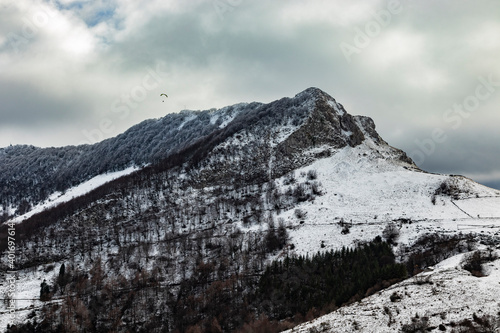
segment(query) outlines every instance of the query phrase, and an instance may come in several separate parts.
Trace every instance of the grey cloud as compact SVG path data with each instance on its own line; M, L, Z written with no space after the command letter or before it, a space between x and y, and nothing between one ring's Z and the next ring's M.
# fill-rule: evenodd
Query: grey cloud
M2 126L12 125L17 126L23 125L27 127L35 128L41 124L76 121L83 119L88 116L89 104L84 101L84 99L76 97L69 99L47 95L40 85L23 82L7 81L0 79L0 101L2 101L1 109L0 113L2 118Z
M348 63L339 46L341 42L352 43L356 28L363 29L366 22L358 20L346 25L343 10L332 10L322 2L304 2L304 12L314 3L317 8L305 19L289 20L280 16L292 6L300 6L300 2L243 1L220 19L210 0L190 3L190 10L156 13L140 25L109 44L102 50L96 50L99 69L95 74L104 82L116 82L119 77L144 72L145 67L164 62L171 76L164 83L182 99L198 98L194 104L207 108L245 101L269 101L285 96L290 96L310 86L316 86L326 91L343 104L350 113L371 116L375 121L380 134L393 145L410 152L417 148L413 140L426 138L435 127L444 127L442 115L445 110L474 92L478 77L500 72L497 60L498 47L488 50L471 46L470 35L490 34L483 25L489 22L498 22L499 3L494 0L487 0L479 5L466 1L447 1L429 4L413 1L401 1L404 11L392 18L391 23ZM499 139L491 125L499 117L491 114L492 104L498 100L493 98L484 103L474 119L475 126L464 126L456 131L449 131L450 139L438 147L422 164L423 169L448 173L487 173L500 168L499 152L494 143ZM66 109L67 121L90 117L88 110L99 108L100 98L96 98L95 90L82 88L84 98L77 103L49 98L34 87L29 91L38 99L46 121L58 122L58 110ZM32 102L19 100L15 91L27 88L19 85L0 97L11 108L6 119L21 124L33 107ZM401 51L400 41L388 39L394 33L420 41L422 45L403 45L410 48L394 61L385 60ZM443 77L443 83L433 87L417 80L423 71ZM388 2L380 1L371 6L375 11L385 9ZM92 21L92 8L81 12L87 21ZM108 108L113 96L108 97L103 108ZM369 12L365 15L368 20L374 19ZM105 1L98 8L108 8ZM89 106L85 100L94 100Z
M446 138L443 142L432 141L430 136L424 136L422 132L411 132L406 134L405 139L392 144L406 151L419 165L422 169L430 172L465 175L473 178L478 177L483 183L494 184L500 180L496 178L495 173L500 170L500 147L497 142L500 142L500 132L493 130L489 131L484 129L481 132L464 130L456 132L450 131L443 132Z
M500 180L490 180L492 181L487 181L479 182L482 184L489 187L497 189L500 189Z

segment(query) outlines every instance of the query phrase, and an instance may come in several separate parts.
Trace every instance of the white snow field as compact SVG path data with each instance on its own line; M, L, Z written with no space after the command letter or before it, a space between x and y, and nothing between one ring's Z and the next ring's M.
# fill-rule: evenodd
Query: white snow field
M28 212L5 222L6 223L18 223L30 217L47 209L69 201L75 198L83 195L113 180L139 170L140 168L136 166L132 166L123 170L99 175L92 178L74 187L67 190L63 193L59 192L53 193L46 201L35 206Z
M432 232L448 233L467 232L477 232L500 234L500 191L483 186L463 177L453 177L428 173L404 168L399 162L385 158L391 153L384 146L375 148L368 142L353 148L345 148L338 151L333 156L316 161L312 164L295 172L297 176L310 170L317 170L317 179L322 185L323 195L299 205L298 208L307 212L307 217L301 221L294 214L295 208L278 215L293 228L290 232L291 241L295 246L294 253L299 254L313 254L320 250L340 249L344 246L353 246L358 241L368 241L381 234L388 222L404 219L412 223L396 222L400 229L400 244L410 244L422 234ZM434 205L431 199L437 188L445 181L454 182L467 191L456 200L449 196L437 195ZM350 232L346 234L341 234L342 229L338 222L342 219L351 225ZM283 177L280 181L283 187Z
M499 216L500 205L497 197L483 197L479 198L471 198L464 200L460 200L455 202L457 206L465 211L469 214L474 217L487 218L498 218Z

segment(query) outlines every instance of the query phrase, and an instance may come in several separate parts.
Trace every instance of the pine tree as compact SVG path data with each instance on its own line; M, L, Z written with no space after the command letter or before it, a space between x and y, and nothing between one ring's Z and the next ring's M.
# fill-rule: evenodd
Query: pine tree
M40 286L41 286L40 291L40 300L42 301L46 301L50 300L50 286L47 284L45 279L44 279Z

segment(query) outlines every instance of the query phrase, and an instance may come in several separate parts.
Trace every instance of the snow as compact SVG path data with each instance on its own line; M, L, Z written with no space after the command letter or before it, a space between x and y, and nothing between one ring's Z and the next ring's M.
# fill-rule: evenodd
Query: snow
M221 124L220 123L219 128L223 128L227 126L236 116L237 115L233 115L231 116L225 117Z
M179 126L177 129L177 130L181 130L184 126L187 123L197 118L197 115L196 114L192 114L190 115L184 119L184 120Z
M278 215L289 227L290 242L296 246L292 253L303 254L354 246L358 242L370 240L381 234L387 223L400 219L412 219L412 224L400 224L400 245L411 244L422 234L438 232L442 234L454 234L458 232L479 232L498 234L500 226L500 197L495 197L495 191L465 179L459 181L470 191L470 195L459 200L437 195L435 206L430 198L443 181L451 177L407 169L408 165L390 158L394 153L390 148L368 141L354 148L348 147L334 151L332 156L317 160L308 166L295 170L296 175L306 174L311 170L317 171L317 179L322 185L323 194ZM440 319L439 313L448 313L446 320L459 320L481 310L485 313L493 309L496 305L493 300L500 296L498 262L489 268L490 276L479 279L458 267L463 256L459 255L436 265L434 270L421 274L435 281L440 297L435 296L431 285L418 285L415 279L410 279L368 298L298 328L296 332L307 332L310 327L326 322L337 332L351 332L355 321L364 332L373 332L372 327L380 327L380 332L395 332L400 324L409 323L417 311L422 316L428 316L437 323ZM17 218L17 222L37 212L85 193L113 179L138 170L134 167L122 171L98 176L62 194L54 193L49 200L25 215ZM39 296L40 284L44 278L49 281L55 272L45 273L41 267L34 273L24 270L18 272L20 278L16 282L16 298L35 299ZM42 303L36 300L17 301L17 321L23 321L33 309L40 308ZM234 137L228 141L236 147L254 139L249 133L240 133L241 140ZM233 226L250 233L266 226L256 224L245 226L239 220ZM0 306L0 330L4 329L7 323L4 306ZM398 303L389 302L390 296L395 291L406 296ZM349 234L342 234L339 223L342 219L351 225ZM301 221L293 213L298 208L307 211L307 217ZM382 309L388 307L395 322L388 328L389 315ZM284 190L287 186L284 177L277 180L277 186ZM305 154L323 151L327 147L316 147ZM282 141L287 136L282 131L274 138ZM306 181L302 176L297 176L298 183ZM198 194L194 190L191 194L193 200ZM275 258L282 258L285 253L278 253ZM474 289L464 288L467 283ZM467 304L468 308L456 304ZM58 262L54 270L58 269Z
M401 282L373 295L304 324L285 332L309 332L326 328L325 332L374 332L378 333L391 332L399 332L402 325L410 323L417 313L419 317L429 317L429 326L437 327L442 324L447 328L453 322L457 323L464 319L472 319L474 313L480 316L488 314L496 317L500 305L498 301L500 294L500 259L486 265L491 274L485 277L475 277L460 267L460 262L464 254L445 260L433 270L421 273L414 277ZM390 298L395 292L400 296L402 300L391 303Z
M136 166L132 166L120 171L108 173L96 176L87 181L67 190L65 193L57 192L54 193L45 201L32 208L28 213L18 216L4 223L18 223L30 217L47 209L69 201L76 197L81 196L106 183L123 176L138 170L140 168Z
M329 146L313 148L303 154L308 157L329 149L333 156L317 160L308 166L295 170L296 175L307 175L308 171L315 170L323 193L312 200L301 203L291 209L281 212L276 218L282 218L289 229L290 241L295 246L291 253L301 255L353 246L360 242L368 241L381 234L388 223L395 222L400 229L400 237L398 241L401 246L412 244L419 236L429 233L452 234L463 232L498 234L500 227L500 196L497 191L477 184L468 179L425 173L400 160L397 151L389 146L378 144L368 138L359 146L334 150ZM436 323L441 320L440 313L448 313L447 321L461 319L465 316L472 316L472 311L480 311L484 303L484 311L493 311L493 300L500 296L500 262L496 262L489 268L490 276L478 279L459 267L463 254L440 262L431 270L370 297L305 325L293 331L307 332L308 328L326 322L336 331L354 332L354 321L367 332L373 332L373 327L381 328L378 332L396 332L399 325L410 322L416 311L421 315L429 315ZM82 195L114 179L136 171L139 167L132 167L121 171L97 176L63 193L53 193L48 200L36 206L28 213L9 221L17 223L39 212ZM287 139L300 125L285 124L273 128L269 138L257 138L254 132L244 130L221 143L214 150L243 147L250 142L266 141L272 148ZM43 267L34 272L19 271L16 294L17 298L35 299L39 296L40 284L44 277L48 280L55 272L44 273ZM244 103L214 111L210 116L210 123L225 127L248 105ZM452 197L437 195L435 204L430 200L441 183L452 180L468 191L457 200ZM31 306L39 308L42 303L35 301L18 301L18 320L27 316ZM237 220L233 226L248 233L267 227L259 224L245 225ZM198 117L194 113L186 111L186 116L178 129ZM403 295L401 302L393 303L388 301L394 290ZM329 99L329 103L341 116L346 112L335 102ZM341 233L340 221L350 224L350 232L346 234ZM434 285L416 283L423 275L434 281ZM286 192L285 176L276 181L278 188ZM296 208L307 212L307 218L298 219L295 215ZM183 198L197 199L198 191L193 190ZM0 316L0 329L4 329L6 324L5 316ZM392 327L386 326L391 318L396 320ZM311 99L304 103L312 108L314 104ZM308 180L299 176L297 182L302 183ZM6 310L3 304L0 308L0 315ZM388 307L392 317L382 309ZM284 256L283 252L277 254L276 259ZM272 171L273 159L268 165ZM456 305L467 304L468 308ZM403 219L412 223L401 223ZM241 157L234 155L235 160Z
M51 283L55 275L57 269L58 273L59 266L49 265L38 266L37 270L28 269L20 271L10 276L15 276L16 279L14 284L15 286L14 299L16 299L15 306L15 318L14 322L23 322L32 311L36 308L38 309L42 307L44 303L39 300L40 292L40 285L44 279L49 283ZM4 332L11 319L3 302L0 306L0 331ZM5 283L6 279L2 278L2 282ZM53 266L55 267L49 271L47 270ZM2 288L2 295L4 295L4 288ZM60 300L55 300L51 302L60 302Z
M224 107L215 111L211 116L210 121L211 124L215 124L217 121L222 120L218 128L224 128L236 118L248 105L248 103L240 103L233 105Z
M332 107L333 107L336 112L340 115L341 115L341 116L345 114L345 111L343 109L339 108L339 107L335 101L331 100L330 100L326 103Z
M286 126L282 126L276 129L274 134L270 142L269 143L271 147L275 147L279 144L287 139L290 135L296 131L299 126L287 125Z
M465 255L465 253L462 253L449 258L444 260L436 265L435 268L437 271L444 270L455 269L453 268L459 267L460 263Z
M500 218L500 203L497 197L485 197L481 198L473 198L461 200L455 202L457 206L466 211L472 216L479 216L485 218Z
M302 255L354 246L360 242L372 240L375 236L380 235L389 222L397 223L400 229L399 246L411 245L422 235L430 233L453 234L460 232L500 235L500 198L497 191L478 184L464 177L455 177L425 173L390 157L394 154L388 146L375 144L367 139L360 147L339 149L330 157L316 161L309 166L296 170L296 174L306 173L310 170L317 170L317 180L322 184L323 194L277 216L285 219L289 228L290 242L295 245L294 254ZM429 317L431 327L472 318L473 313L496 315L499 309L500 283L500 259L486 268L491 275L481 278L475 277L460 267L464 253L447 259L417 276L346 307L295 328L289 332L308 332L313 328L327 332L398 332L403 324L410 323L415 314ZM430 199L443 181L457 182L466 193L460 195L458 199L448 196L436 195L436 205ZM293 214L296 207L306 211L308 216L301 221ZM342 234L341 219L351 225L349 234ZM402 296L401 302L390 302L390 296L395 292ZM420 284L422 278L431 280L433 284ZM401 219L412 222L402 224Z
M8 205L10 206L5 207L2 205L0 205L0 212L4 212L8 214L6 215L11 215L15 214L16 209L17 208L12 205Z
M211 114L210 119L210 124L215 125L217 121L220 117L220 115L221 114L213 112L215 113Z
M296 170L296 174L306 173L310 170L317 170L317 180L322 184L323 194L312 201L308 201L278 215L291 227L289 233L297 255L351 246L361 241L368 241L381 234L387 223L403 219L412 221L411 225L398 222L401 236L399 240L400 244L412 244L421 234L430 233L484 232L494 234L500 231L500 196L492 197L493 190L475 183L464 178L465 185L474 197L455 200L447 196L437 196L435 205L431 202L431 197L442 182L450 178L449 176L432 174L414 170L408 170L399 165L400 161L395 161L384 157L392 153L384 146L374 146L372 142L367 142L354 148L348 147L338 150L333 156L318 160L306 167ZM302 224L294 214L296 207L308 212ZM338 224L341 219L352 225L348 234L341 234L342 227ZM283 184L284 176L278 183ZM321 247L322 240L325 246Z

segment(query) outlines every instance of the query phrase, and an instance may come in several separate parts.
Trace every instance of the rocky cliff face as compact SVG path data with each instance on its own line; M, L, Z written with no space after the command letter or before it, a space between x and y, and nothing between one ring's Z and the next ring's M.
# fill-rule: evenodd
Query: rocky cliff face
M380 147L389 152L385 157L398 160L412 168L417 168L404 152L388 145L376 132L373 120L367 117L350 115L345 109L330 96L318 88L310 88L291 98L284 98L271 103L262 105L249 112L241 112L227 128L230 134L210 151L202 164L199 180L203 183L227 184L232 181L239 182L253 180L263 181L279 177L295 169L306 165L319 158L330 156L344 147L355 147L368 140L376 147Z

